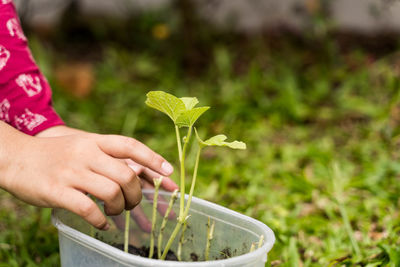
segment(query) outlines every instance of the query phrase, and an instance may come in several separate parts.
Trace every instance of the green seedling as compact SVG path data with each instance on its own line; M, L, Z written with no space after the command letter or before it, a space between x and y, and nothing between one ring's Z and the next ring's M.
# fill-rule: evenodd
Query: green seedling
M208 106L200 107L195 106L200 102L194 97L185 97L179 98L162 91L152 91L147 94L146 103L148 106L158 110L170 117L174 124L176 136L178 151L180 166L180 197L179 214L176 225L166 245L160 258L164 260L172 244L182 227L187 221L188 215L195 186L202 147L211 146L224 146L236 149L245 149L246 147L245 143L237 141L231 142L224 142L228 138L224 135L218 135L204 141L199 136L196 129L194 129L198 145L198 149L196 155L195 167L193 172L190 190L186 206L184 201L186 173L185 166L186 151L191 138L192 133L195 123L202 114L210 108ZM183 128L187 129L186 135L181 141L181 135L180 130ZM161 250L163 248L160 247L157 249Z
M211 244L211 240L213 239L213 235L215 226L215 220L211 225L210 218L208 218L207 227L207 240L205 252L205 260L208 261L209 259L209 252Z
M187 228L187 221L186 221L183 226L180 239L178 245L177 253L177 257L179 261L182 261L182 256L181 258L182 251L182 247L185 242L185 232Z
M124 252L128 252L129 239L129 235L130 219L130 212L131 211L127 210L125 212L125 221L124 238Z
M157 212L158 192L163 179L162 175L160 178L156 179L154 179L154 185L155 189L153 199L152 221L152 225L150 238L150 245L149 258L152 258L154 253L154 242L155 236L156 220Z
M158 258L161 258L161 250L162 246L163 234L165 228L168 220L168 217L177 198L178 194L178 190L174 190L173 194L171 196L168 207L164 215L161 226L160 227L160 231L158 237Z
M258 243L258 248L259 248L263 245L264 241L264 235L261 235Z
M209 109L209 107L194 107L199 103L196 97L186 97L178 98L162 91L152 91L147 94L147 99L145 103L149 106L162 112L169 116L174 123L177 141L180 166L180 190L181 196L184 196L185 192L185 160L186 150L190 139L193 126L196 121L203 113ZM184 127L189 128L182 148L181 139L179 128L183 128ZM180 207L179 220L182 221L184 220L183 214L184 210L184 197L182 197L180 199Z
M257 248L259 248L263 245L264 241L264 235L261 235L258 242ZM251 245L250 252L253 252L254 251L256 247L256 243L253 242Z

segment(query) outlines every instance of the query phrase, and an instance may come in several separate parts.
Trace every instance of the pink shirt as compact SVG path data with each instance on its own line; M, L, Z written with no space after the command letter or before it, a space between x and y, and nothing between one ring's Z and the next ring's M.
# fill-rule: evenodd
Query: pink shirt
M34 135L41 131L53 126L64 124L52 107L51 98L51 89L45 77L43 76L35 62L27 45L27 40L23 32L13 4L11 0L0 0L0 120L4 121L21 131L30 135Z

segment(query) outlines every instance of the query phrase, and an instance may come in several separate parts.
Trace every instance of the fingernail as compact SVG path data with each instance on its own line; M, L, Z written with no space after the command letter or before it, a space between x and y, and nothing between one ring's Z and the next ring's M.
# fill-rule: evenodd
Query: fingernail
M162 170L166 173L164 174L171 174L173 172L173 168L171 164L165 161L165 163L164 161L161 166Z
M107 223L102 229L103 231L107 231L110 227L111 226Z

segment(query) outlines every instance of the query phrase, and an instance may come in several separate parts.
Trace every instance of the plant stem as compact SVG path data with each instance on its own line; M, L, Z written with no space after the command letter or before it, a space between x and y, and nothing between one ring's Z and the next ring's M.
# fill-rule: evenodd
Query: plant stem
M187 223L185 222L183 225L183 226L180 239L178 246L177 253L177 257L179 261L182 261L181 255L182 249L182 245L185 243L184 238L184 234L187 227Z
M264 235L261 235L259 239L258 246L258 248L260 248L264 242Z
M186 217L188 214L191 203L192 197L193 195L196 182L197 175L199 162L202 148L202 147L199 143L199 147L197 152L195 164L192 180L191 187L189 192L188 201L187 201L184 213L184 217Z
M164 216L162 223L160 227L160 230L158 238L158 258L161 258L162 245L163 233L166 226L167 220L168 222L168 217L177 198L177 190L175 190L171 196L168 207Z
M210 217L208 218L207 229L207 241L205 251L205 261L208 261L209 259L209 251L211 243L211 241L213 238L213 234L215 226L215 221L213 221L212 226L210 222Z
M184 164L184 160L182 157L182 150L181 139L180 135L179 128L176 124L175 126L175 129L177 141L178 151L180 166L180 186L181 196L182 194L184 195L185 188L184 183L185 175ZM180 201L180 209L179 216L182 216L183 214L183 209L184 203L181 199Z
M129 236L129 231L130 215L130 211L128 210L126 211L125 212L125 223L124 240L124 252L128 252Z
M176 135L177 141L178 151L179 159L181 162L182 155L182 151L181 140L180 135L179 128L176 124L175 126Z
M184 207L185 187L185 158L187 146L189 142L191 135L192 127L189 127L187 135L184 141L184 145L183 146L181 155L180 160L180 175L181 173L180 180L180 209L179 218L180 216L182 220L187 216L182 215L184 214Z
M178 223L176 224L175 228L168 241L161 257L162 260L164 260L175 238L183 224L186 222L189 210L190 203L188 201L186 209L184 205L185 191L185 157L187 146L191 137L192 127L189 127L188 133L184 141L184 143L181 156L180 157L181 178L180 183L180 211L178 219ZM193 182L197 174L198 165L200 154L199 150L196 162L195 169L195 173L193 177L192 184L193 190L191 187L191 194L192 196L194 190L194 186ZM177 139L179 136L179 132L177 126L176 127ZM180 142L178 142L178 150L180 145ZM191 195L189 197L191 200Z
M181 220L179 216L178 221L178 222L175 227L174 230L171 235L165 247L161 257L161 258L159 259L164 260L175 238L184 222L184 220Z
M150 239L150 245L149 258L152 258L154 253L154 246L155 232L156 222L157 210L158 194L160 185L163 177L162 176L158 179L154 179L154 184L155 188L153 198L152 220L152 225Z
M161 259L165 259L166 255L166 254L171 246L176 236L183 224L186 220L188 215L192 197L194 190L197 174L199 162L202 146L200 145L196 156L196 160L192 181L191 188L189 194L188 201L181 217L181 213L178 219L178 222L173 232L170 237L162 255ZM184 195L182 195L182 191L180 195L181 199L181 204L184 199ZM187 135L190 136L190 130ZM188 139L186 139L185 142L188 142Z
M259 239L257 248L260 248L264 242L264 235L261 235ZM256 247L255 248L255 243L253 242L250 249L250 252L253 252L254 251Z

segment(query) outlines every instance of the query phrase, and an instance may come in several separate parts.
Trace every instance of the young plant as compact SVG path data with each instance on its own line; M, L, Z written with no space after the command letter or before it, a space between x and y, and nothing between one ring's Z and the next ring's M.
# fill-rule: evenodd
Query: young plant
M263 245L264 241L264 235L261 235L258 242L258 248L259 248Z
M180 192L183 197L185 193L185 162L186 150L191 136L192 128L197 119L206 111L210 108L208 107L194 107L199 103L196 97L186 97L178 98L162 91L152 91L147 94L146 104L147 105L164 113L170 117L174 124L176 135L178 150L180 165ZM183 217L184 207L184 198L180 197L180 210L178 220L182 221L186 218ZM181 138L179 129L184 127L188 128L187 134L183 141L184 141L183 148L182 147Z
M213 235L215 226L215 221L211 224L210 220L210 216L208 219L207 226L207 240L205 252L205 260L208 261L209 259L209 251L211 244L211 240L213 239Z
M125 221L124 238L124 252L128 252L129 239L129 235L130 219L130 212L131 211L127 210L125 212Z
M235 149L245 149L246 147L245 143L237 141L231 142L225 142L227 137L224 135L217 135L205 141L201 140L195 128L196 137L198 142L198 150L196 156L196 160L189 194L186 206L184 201L185 191L185 178L186 174L185 167L185 163L186 151L191 137L194 124L203 113L209 109L209 107L194 107L200 102L194 97L186 97L178 98L162 91L152 91L147 94L146 104L147 105L164 113L170 117L174 124L176 136L180 166L180 197L179 214L176 225L166 245L160 258L164 260L172 244L182 227L187 221L188 215L196 181L199 162L202 148L209 146L226 146ZM187 128L186 136L181 140L180 128ZM160 247L157 249L161 250L163 248Z
M150 245L149 258L152 258L154 253L154 242L155 236L156 218L157 212L158 192L163 179L162 175L160 178L156 179L154 179L154 186L155 188L153 197L153 201L152 220L152 224L150 240Z
M253 252L255 249L255 245L254 241L251 245L250 252Z
M181 233L181 236L178 244L177 255L178 260L181 261L182 259L181 255L182 253L182 247L185 242L185 232L187 228L187 221L186 221L183 226Z
M160 231L158 237L158 258L161 258L161 252L163 236L163 233L167 223L169 215L176 200L178 195L178 190L174 190L174 191L171 196L168 207L165 213L160 227Z
M264 235L261 235L259 239L257 248L259 248L263 245L264 241ZM250 249L250 252L253 252L255 249L255 243L253 242Z

